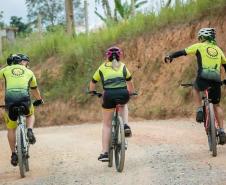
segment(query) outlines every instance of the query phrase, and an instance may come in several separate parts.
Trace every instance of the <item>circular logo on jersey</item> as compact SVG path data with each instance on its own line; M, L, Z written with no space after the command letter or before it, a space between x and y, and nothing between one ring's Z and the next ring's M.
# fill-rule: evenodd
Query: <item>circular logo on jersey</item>
M12 69L12 74L16 76L20 76L24 74L24 70L19 68L16 68Z
M216 57L218 55L218 51L214 48L208 47L207 49L207 53L212 57Z

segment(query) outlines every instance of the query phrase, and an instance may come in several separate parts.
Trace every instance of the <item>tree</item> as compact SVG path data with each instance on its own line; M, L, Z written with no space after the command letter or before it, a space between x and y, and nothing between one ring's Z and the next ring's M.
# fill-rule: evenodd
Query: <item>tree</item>
M75 22L77 26L83 26L85 23L85 12L84 8L86 7L82 6L82 4L81 0L73 0L74 12L75 18Z
M118 14L119 14L121 18L125 20L130 18L131 17L135 15L135 13L136 9L140 8L142 6L147 3L147 1L131 0L130 5L126 0L123 4L121 0L114 0L115 4L115 7Z
M172 0L168 0L165 6L165 7L169 7L171 3Z
M109 20L111 23L112 21L117 22L121 19L126 20L135 15L136 10L142 6L147 3L147 0L142 1L138 0L131 0L130 3L127 1L122 2L121 0L114 0L115 9L114 10L114 17L112 14L111 8L110 8L108 0L96 0L96 3L100 4L101 3L104 10L105 17L101 15L97 12L97 9L95 12L104 22L108 24Z
M10 26L15 27L19 28L18 29L18 33L23 33L27 34L25 33L30 33L31 31L31 29L28 24L26 24L21 21L22 19L22 17L12 16L10 19Z
M113 16L112 13L111 8L109 3L108 0L95 0L96 5L97 4L101 4L104 11L104 16L102 16L98 11L97 13L97 9L96 7L95 13L99 18L107 24L110 22L112 22L116 21L116 12Z
M87 0L84 0L84 5L85 19L85 29L87 35L89 31L89 27L88 16L88 4Z
M73 5L73 0L65 0L65 7L66 17L67 33L70 35L75 35L75 29L74 20Z
M3 11L0 11L0 28L1 30L4 26L3 17Z
M41 15L42 19L42 23L46 25L46 26L50 25L53 26L57 24L62 21L64 7L63 0L26 0L27 10L28 8L28 14L27 16L30 22L34 24L37 24L38 19L38 15Z

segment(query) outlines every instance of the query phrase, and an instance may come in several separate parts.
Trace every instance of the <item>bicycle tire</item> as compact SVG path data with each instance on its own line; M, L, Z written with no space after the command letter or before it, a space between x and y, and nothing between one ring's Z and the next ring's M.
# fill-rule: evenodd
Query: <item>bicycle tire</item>
M20 173L21 177L24 178L25 176L25 169L26 171L25 167L23 153L24 144L23 143L22 130L20 126L18 126L17 129L17 149L18 161Z
M112 167L113 165L113 153L114 147L112 142L113 138L113 133L114 135L113 130L113 129L112 127L111 134L109 145L109 156L108 167Z
M215 157L217 156L217 143L216 132L215 121L215 117L214 112L213 105L211 102L209 105L209 131L210 137L209 135L211 142L211 144L212 156Z
M116 127L116 138L117 136L116 140L115 151L115 162L116 168L118 172L122 172L124 167L125 157L125 140L124 125L121 117L119 116L118 116Z
M29 157L29 152L27 150L25 158L25 169L27 173L30 169L29 166L29 159L28 161ZM29 149L28 148L28 150L29 150Z

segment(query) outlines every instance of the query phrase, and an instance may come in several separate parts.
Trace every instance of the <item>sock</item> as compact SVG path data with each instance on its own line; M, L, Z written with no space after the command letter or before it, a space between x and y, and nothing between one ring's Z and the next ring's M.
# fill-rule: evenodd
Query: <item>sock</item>
M27 131L31 131L32 133L32 128L28 128Z
M220 128L219 130L220 132L224 132L224 128Z

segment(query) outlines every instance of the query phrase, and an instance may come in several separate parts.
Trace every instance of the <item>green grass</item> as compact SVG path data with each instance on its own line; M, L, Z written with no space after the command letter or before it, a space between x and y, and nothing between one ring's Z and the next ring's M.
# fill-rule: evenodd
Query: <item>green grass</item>
M184 23L198 19L205 15L212 16L223 11L226 5L226 0L214 0L214 4L212 0L198 0L195 2L190 0L186 5L178 1L174 7L166 8L162 8L158 14L154 13L149 13L145 15L139 14L134 18L130 20L89 34L88 36L81 34L74 38L68 37L65 33L63 29L53 33L45 33L41 38L37 33L30 36L28 38L18 39L16 43L12 46L7 46L3 56L0 60L1 63L5 63L7 56L11 53L17 53L19 52L28 54L32 60L31 62L33 65L44 62L51 56L55 56L59 58L59 61L63 63L62 76L59 76L57 82L53 82L52 76L44 72L40 80L45 93L46 98L56 99L57 98L62 98L62 94L65 99L72 99L79 103L83 103L87 101L87 99L84 95L84 91L93 73L101 63L103 58L103 54L106 48L119 42L122 40L130 40L138 35L153 32L163 27L180 23Z

